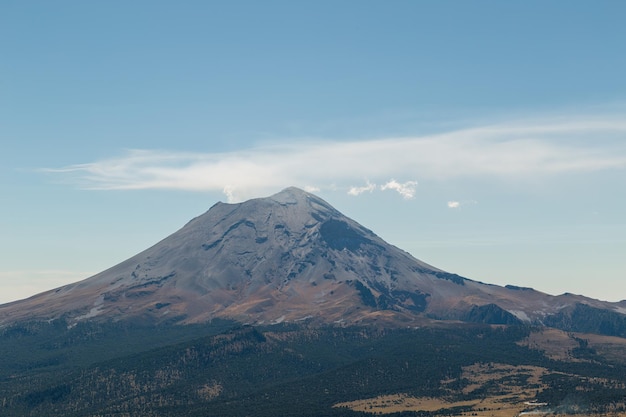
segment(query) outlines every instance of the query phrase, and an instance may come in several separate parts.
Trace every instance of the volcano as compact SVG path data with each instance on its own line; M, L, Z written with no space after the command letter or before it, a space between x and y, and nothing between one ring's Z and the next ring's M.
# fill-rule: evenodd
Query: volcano
M457 320L498 324L559 322L565 312L572 312L581 307L609 312L623 318L624 303L610 303L569 294L553 296L523 287L489 285L438 269L387 243L371 231L342 214L321 198L296 188L289 188L267 198L254 199L238 204L218 203L176 232L150 248L115 266L85 280L42 293L29 298L0 306L0 324L29 320L48 320L63 319L71 324L86 320L111 321L128 320L180 324L201 323L220 318L251 324L268 324L284 322L311 322L345 324L376 322L394 325L418 325L434 320Z

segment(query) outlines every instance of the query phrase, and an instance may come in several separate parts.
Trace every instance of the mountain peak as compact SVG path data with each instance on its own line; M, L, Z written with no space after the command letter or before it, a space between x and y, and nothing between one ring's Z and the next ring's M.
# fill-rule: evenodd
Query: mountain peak
M301 199L306 198L313 195L297 187L292 186L286 188L268 198L277 200L281 200L286 198Z
M300 204L305 203L312 198L316 198L311 194L299 188L295 187L288 187L277 193L267 198L268 200L272 200L277 202L281 204Z
M84 320L114 320L131 319L158 322L189 323L203 322L218 318L232 319L245 323L272 323L284 321L315 320L327 323L353 323L376 320L399 324L432 318L486 320L505 317L509 320L534 321L551 314L549 296L532 290L522 291L479 283L435 268L390 245L368 229L342 214L321 198L295 187L289 187L269 197L250 200L236 204L217 204L162 241L127 260L88 279L0 307L0 324L27 319L51 320L61 318L73 323Z
M324 200L313 194L292 186L285 189L267 198L282 204L295 205L300 204L313 205L335 211L333 207Z

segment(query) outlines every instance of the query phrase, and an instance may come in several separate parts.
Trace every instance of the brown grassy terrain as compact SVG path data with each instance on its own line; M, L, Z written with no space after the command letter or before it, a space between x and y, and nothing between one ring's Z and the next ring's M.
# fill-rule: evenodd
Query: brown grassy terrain
M423 411L434 412L441 411L441 415L494 416L514 416L527 409L538 408L529 405L537 390L542 388L540 381L541 376L548 372L545 368L530 366L512 366L503 364L490 363L486 364L477 364L464 368L462 377L470 382L463 390L463 394L470 394L474 391L490 386L496 389L487 389L486 394L490 391L498 391L478 399L467 401L451 401L455 393L451 391L447 398L418 398L402 393L343 403L336 404L335 407L346 407L355 411L370 412L374 414L385 414L404 411ZM458 407L469 407L467 412L455 413L452 409ZM444 387L455 381L441 381ZM528 386L537 387L529 390Z
M589 348L593 349L601 356L611 361L626 363L626 338L584 333L575 333L549 328L545 328L538 331L532 332L529 336L519 343L532 349L540 350L551 359L571 361L580 361L582 360L572 357L572 349L579 347L579 342L575 339L581 339L587 341Z
M624 338L590 334L576 335L588 341L589 347L594 349L602 356L609 360L624 363L626 363L626 339Z
M461 378L467 379L470 383L463 388L463 394L471 394L475 391L481 389L485 390L483 395L474 400L464 401L453 401L455 392L451 391L449 396L442 398L414 397L405 393L401 393L335 404L335 407L345 407L352 410L381 415L405 411L423 412L433 412L437 415L446 416L491 417L513 417L521 414L536 415L557 415L553 411L542 409L542 404L535 403L533 399L538 391L545 388L541 383L541 377L550 371L544 368L533 366L516 366L494 363L483 363L470 366L464 368ZM442 381L442 386L449 385L455 381ZM613 414L612 417L626 417L626 414ZM464 406L464 410L457 409Z
M579 343L573 338L571 334L561 330L550 328L545 328L538 331L534 331L525 339L518 343L530 348L543 351L546 356L555 360L565 360L570 361L575 360L571 354L572 349L578 347Z

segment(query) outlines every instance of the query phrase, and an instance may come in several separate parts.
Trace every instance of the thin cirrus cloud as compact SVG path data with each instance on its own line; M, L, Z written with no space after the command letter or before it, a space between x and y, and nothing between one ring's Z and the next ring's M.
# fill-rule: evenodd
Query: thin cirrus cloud
M59 175L82 188L104 190L162 189L224 192L231 203L260 193L293 185L312 190L328 188L341 189L354 196L369 192L392 190L409 199L416 194L417 181L478 177L516 178L626 168L626 123L619 118L572 118L568 120L534 121L478 127L422 136L384 138L356 141L306 141L260 146L238 151L219 153L199 153L153 150L127 150L122 156L45 171ZM364 178L376 180L356 187Z

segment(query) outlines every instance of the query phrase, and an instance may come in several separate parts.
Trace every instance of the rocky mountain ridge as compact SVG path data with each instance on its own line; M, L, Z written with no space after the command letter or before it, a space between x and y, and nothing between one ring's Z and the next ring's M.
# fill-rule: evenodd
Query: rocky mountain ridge
M252 324L308 321L346 324L378 322L388 325L420 325L435 320L454 320L500 324L524 323L545 324L566 328L569 314L584 306L590 311L600 311L616 323L612 328L626 330L626 304L606 302L569 294L552 296L525 287L489 285L440 270L385 242L371 231L345 216L319 197L295 188L288 188L270 197L250 200L239 204L218 203L204 214L192 220L181 229L145 251L93 277L19 301L0 306L0 325L18 321L65 319L69 324L88 320L129 320L185 324L206 322L216 318L224 318Z

